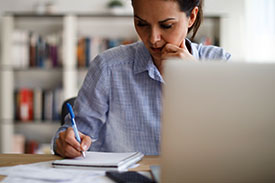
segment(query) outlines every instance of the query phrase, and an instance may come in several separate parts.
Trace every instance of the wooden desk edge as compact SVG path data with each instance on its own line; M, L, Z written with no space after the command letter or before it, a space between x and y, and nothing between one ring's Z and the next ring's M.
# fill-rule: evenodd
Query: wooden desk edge
M63 159L59 156L54 155L36 154L0 154L0 167L9 166L13 166L17 165L34 163L46 161L50 161L54 160ZM150 166L153 165L159 165L160 160L159 156L146 156L138 163L139 165L137 168L129 169L129 171L150 171ZM5 176L0 175L0 181L2 181L5 177Z

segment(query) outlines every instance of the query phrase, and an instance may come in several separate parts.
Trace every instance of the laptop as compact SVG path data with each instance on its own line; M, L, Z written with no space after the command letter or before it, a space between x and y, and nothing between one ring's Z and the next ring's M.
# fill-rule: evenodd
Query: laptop
M237 63L213 62L191 63L187 63L180 60L173 60L166 63L164 75L165 80L163 102L162 130L161 153L161 177L160 182L169 183L185 182L190 183L250 183L275 182L275 64Z

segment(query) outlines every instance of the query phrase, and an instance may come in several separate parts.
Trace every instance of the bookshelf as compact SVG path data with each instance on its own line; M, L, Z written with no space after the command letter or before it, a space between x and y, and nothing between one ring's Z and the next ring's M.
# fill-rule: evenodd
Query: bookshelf
M78 64L77 51L78 47L76 42L83 37L93 38L95 37L105 41L108 39L137 39L132 22L132 17L128 15L94 14L68 14L40 15L25 13L9 13L2 17L1 47L0 74L0 146L0 152L4 153L13 152L13 143L19 137L14 134L20 134L28 141L36 140L38 144L50 143L52 137L60 125L60 120L44 118L40 116L38 120L34 115L35 112L33 108L32 113L28 113L29 110L17 106L18 101L23 101L22 96L26 93L33 93L27 96L32 96L33 101L36 89L41 92L54 90L57 88L61 90L62 94L60 98L61 102L76 95L83 81L87 71L87 66L79 68ZM31 48L25 49L30 52L27 58L22 50L22 44L31 46L31 38L26 39L30 34L34 34L47 45L48 35L53 35L60 41L54 45L58 45L58 64L54 64L49 60L49 56L43 57L42 62L40 57L36 55L35 61L35 65L31 65ZM23 54L14 58L14 51L21 49L16 55ZM16 116L19 113L26 118ZM25 34L25 39L18 37ZM98 50L99 53L108 47ZM33 118L27 118L32 114ZM40 49L37 45L36 51ZM17 93L20 93L18 98ZM48 101L48 98L43 100ZM34 107L34 100L32 106Z
M63 102L66 99L76 96L87 72L87 65L83 66L79 66L79 48L78 44L81 39L90 39L90 41L98 40L116 45L137 40L138 38L135 31L133 23L133 19L131 15L95 14L67 14L39 15L28 13L9 13L2 17L1 48L0 73L0 152L3 153L13 152L13 144L16 139L15 134L22 134L26 140L34 140L40 143L50 143L51 138L60 125L59 120L45 119L33 117L33 120L27 120L23 121L16 118L17 112L16 108L17 98L15 93L23 88L29 89L33 91L33 96L35 96L35 90L54 90L58 88L62 90L62 94L59 101ZM58 64L55 65L48 61L41 66L30 66L30 57L25 57L13 58L14 44L13 35L16 30L22 31L28 34L34 33L44 38L50 35L56 36L58 41L53 44L58 46ZM197 42L205 41L205 38L209 38L212 44L219 44L220 40L220 16L205 16L203 27L199 32ZM94 48L98 51L90 54L88 60L92 60L96 54L109 47L105 45L102 49ZM22 63L16 65L13 63L15 59L23 59ZM98 47L103 47L99 43Z

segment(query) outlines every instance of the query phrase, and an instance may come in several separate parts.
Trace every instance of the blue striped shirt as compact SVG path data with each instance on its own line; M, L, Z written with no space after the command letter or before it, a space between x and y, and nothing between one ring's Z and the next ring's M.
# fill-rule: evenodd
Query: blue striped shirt
M142 42L138 42L133 44L125 46L120 46L106 51L95 58L91 63L86 77L82 87L79 92L75 103L74 108L78 130L92 138L93 142L89 150L93 151L116 152L123 152L138 151L148 155L159 155L161 111L162 107L161 101L162 99L162 87L163 79L157 68L154 64L150 54ZM211 46L198 45L187 40L191 47L193 56L197 59L221 59L228 60L231 54L225 52L222 48ZM58 133L70 126L70 122L67 116L63 125L58 131L52 142L58 137Z

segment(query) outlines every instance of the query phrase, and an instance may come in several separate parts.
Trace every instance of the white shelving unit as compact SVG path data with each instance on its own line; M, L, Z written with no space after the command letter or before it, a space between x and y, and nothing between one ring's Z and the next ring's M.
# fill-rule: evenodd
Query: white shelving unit
M33 139L41 143L50 143L50 140L60 125L59 123L48 121L36 121L24 123L15 121L14 116L14 90L21 87L32 88L50 88L55 86L62 85L64 96L64 100L76 96L87 71L87 69L77 69L77 59L76 61L77 40L79 36L98 36L114 38L119 37L136 37L131 16L124 15L94 14L84 14L72 15L68 14L48 15L20 14L11 14L3 17L2 26L2 37L0 68L0 153L9 153L13 151L13 136L18 133L23 135L28 139ZM62 68L43 69L39 68L14 68L11 62L12 58L12 34L15 29L33 31L43 35L53 32L62 31Z
M0 90L1 97L0 95L1 101L1 108L0 114L1 120L1 128L0 139L1 151L2 153L11 152L12 148L12 143L14 130L13 125L13 90L14 84L13 69L10 65L11 56L10 52L12 45L11 35L14 27L13 17L8 16L3 18L2 33L1 37L2 43L1 50L2 48L1 55L1 61L0 65L1 69L0 76L1 82L1 92Z
M128 38L132 39L137 37L134 27L133 18L129 15L93 14L71 14L45 15L23 14L11 14L3 17L2 26L2 38L0 68L0 153L7 153L12 152L13 138L14 134L19 133L23 134L28 139L34 139L42 143L49 143L52 136L60 125L59 123L47 122L16 123L14 117L14 90L17 88L26 87L33 88L37 87L44 88L49 88L58 85L62 85L64 96L64 100L71 97L76 96L88 69L82 68L78 70L76 54L77 46L77 41L80 36L96 36L112 38ZM62 68L46 69L31 68L17 69L13 68L11 63L12 43L12 34L15 29L29 30L43 34L60 31L62 32ZM206 32L206 36L214 36L220 40L220 16L214 16L206 16L205 20L204 31L202 29L199 33L200 37Z

